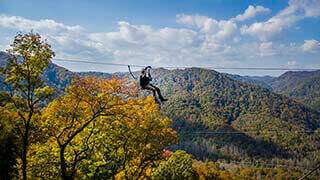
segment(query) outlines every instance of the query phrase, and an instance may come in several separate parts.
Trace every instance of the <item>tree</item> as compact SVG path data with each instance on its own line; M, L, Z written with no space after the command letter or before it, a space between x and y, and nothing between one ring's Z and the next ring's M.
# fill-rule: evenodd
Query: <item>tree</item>
M99 166L95 166L94 173L94 177L105 179L110 178L115 176L120 179L138 179L142 177L147 177L151 175L150 171L155 163L163 158L164 149L169 146L177 143L177 136L171 127L172 121L166 117L163 116L159 110L158 107L153 98L150 97L146 99L132 99L129 104L131 104L124 112L124 116L116 116L113 120L105 121L103 126L99 125L99 127L103 127L97 137L104 143L96 144L95 148L95 152L102 152L101 156L96 157L95 163Z
M59 98L51 102L46 109L42 112L41 128L48 133L48 139L46 143L33 145L30 152L31 171L35 177L40 177L49 179L57 176L60 170L60 175L65 179L70 179L78 176L82 176L90 178L109 178L114 176L119 173L126 177L141 177L149 166L156 160L160 159L164 147L168 146L176 142L176 134L170 127L171 121L161 115L156 104L152 98L143 99L133 98L135 94L134 87L126 85L126 82L118 79L104 80L91 77L82 79L75 79L71 85L67 88L65 94Z
M218 163L212 161L206 162L198 161L194 161L193 164L193 168L197 173L199 177L200 180L207 179L231 179L231 177L225 178L223 178L221 177L222 173L226 173L222 170L221 170Z
M166 160L161 162L155 171L153 175L153 178L158 179L197 179L197 175L195 170L194 170L192 166L193 160L191 155L186 153L186 152L181 150L177 150L177 151L173 153L171 157L170 157Z
M13 42L8 50L10 57L5 67L1 69L1 73L3 76L7 91L2 93L6 100L5 107L10 109L12 111L17 113L18 117L15 122L18 134L17 134L21 142L21 149L20 156L22 163L22 170L23 180L27 179L27 154L30 143L30 138L32 135L32 127L34 126L36 117L39 113L43 105L43 101L49 98L53 91L50 87L44 85L43 81L41 80L41 76L50 63L50 59L54 56L54 52L51 49L50 45L43 41L41 39L40 35L32 32L27 34L20 34L16 35Z
M83 79L75 79L73 83L66 89L66 94L50 103L43 113L43 127L47 129L51 136L54 137L59 147L59 151L61 175L62 179L69 179L74 177L77 164L86 156L86 150L81 150L74 151L75 156L70 166L70 170L68 170L68 164L65 156L66 150L69 146L73 146L79 135L85 139L82 145L87 146L89 140L93 132L92 130L86 134L88 127L92 125L92 123L102 117L112 116L122 110L120 107L125 105L125 102L122 97L127 95L128 89L125 87L120 85L119 80L115 79L107 81L94 78L85 78ZM84 147L82 148L86 149L89 147Z

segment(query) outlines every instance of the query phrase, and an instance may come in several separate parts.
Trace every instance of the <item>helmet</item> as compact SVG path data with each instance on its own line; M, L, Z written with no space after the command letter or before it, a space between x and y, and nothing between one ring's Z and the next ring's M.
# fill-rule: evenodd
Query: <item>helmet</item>
M146 73L146 69L144 67L141 71L142 74L145 74Z

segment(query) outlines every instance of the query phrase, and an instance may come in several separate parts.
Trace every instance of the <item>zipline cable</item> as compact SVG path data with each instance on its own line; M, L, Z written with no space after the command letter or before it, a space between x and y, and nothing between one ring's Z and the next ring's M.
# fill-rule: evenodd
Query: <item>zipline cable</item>
M310 175L317 170L320 169L320 164L319 162L318 166L317 166L306 174L304 175L300 178L299 179L299 180L303 180L304 179Z
M224 67L206 66L198 66L196 67L203 68L221 70L255 70L274 71L313 71L320 70L320 68L287 68L267 67ZM52 60L54 61L69 62L79 63L96 64L101 65L116 66L129 67L127 66L133 67L137 67L142 68L148 66L146 65L129 64L113 63L101 62L89 60L79 59L72 59L60 58L56 58ZM160 66L163 68L191 68L194 66Z
M284 167L288 168L292 167L303 168L309 170L310 170L312 169L308 166L299 165L295 164L296 165L282 164L273 163L259 162L258 161L252 162L231 161L227 162L219 161L217 162L222 164L226 163L224 164L229 164L231 163L240 165L249 166L256 166L259 165L257 166L273 167L271 168L278 167Z
M183 134L242 134L257 133L262 134L274 132L276 133L278 133L276 132L281 133L285 131L269 130L267 131L240 131L242 132L234 131L204 131L188 132L180 132ZM288 131L291 133L301 134L308 133L315 133L318 131Z
M133 79L137 80L137 79L134 75L131 70L130 65L128 65L128 68L129 72L133 78Z
M99 62L90 60L76 59L72 59L58 58L54 58L53 61L71 62L78 63L76 62L81 63L94 64L103 65L116 66L129 67L127 66L134 67L139 67L143 68L147 66L141 65L127 64L115 63Z

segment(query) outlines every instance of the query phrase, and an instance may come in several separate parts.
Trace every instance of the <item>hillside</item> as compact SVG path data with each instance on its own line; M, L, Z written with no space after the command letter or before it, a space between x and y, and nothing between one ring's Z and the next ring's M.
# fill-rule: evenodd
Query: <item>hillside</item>
M271 90L273 88L270 86L270 82L276 77L268 76L242 76L234 74L224 74L228 77L235 80L241 81L241 82L250 84L254 85L258 85L260 86Z
M6 61L6 59L10 58L8 57L10 56L6 53L2 51L0 51L0 65L1 67L5 65Z
M301 72L287 72L282 75L278 77L273 79L269 84L272 88L274 92L286 95L287 96L298 100L317 110L320 110L320 70L316 71L314 71L308 72L309 71Z
M55 64L52 63L48 66L50 67L46 69L44 76L45 82L50 86L54 87L59 90L63 90L71 81L72 77L76 74L66 69Z
M302 104L286 97L272 92L265 88L240 82L229 78L225 75L215 71L195 68L181 70L170 70L158 69L154 73L156 84L160 86L164 93L169 99L163 109L169 116L175 120L175 128L181 132L182 137L180 147L186 149L198 157L204 159L208 158L213 159L221 158L230 159L260 159L269 160L273 158L288 159L298 159L295 157L304 157L311 159L316 157L308 157L310 152L319 149L319 140L316 134L312 133L302 133L299 131L312 130L319 130L320 114L308 108ZM203 135L195 133L199 131L218 131L249 132L251 133L235 134Z
M285 95L290 98L294 99L316 110L320 111L320 94L318 89L320 88L320 70L316 71L301 71L297 72L291 71L285 73L278 77L262 76L261 77L257 76L243 76L227 74L226 75L231 78L245 83L256 85L267 88L271 90L276 93Z
M60 92L69 84L72 78L72 77L76 74L64 68L53 63L50 63L48 68L45 71L43 78L44 79L46 84L57 89ZM3 52L0 51L0 67L3 67L6 63L6 62L9 57L7 53ZM2 80L0 77L0 82L2 85ZM2 86L1 86L2 88L4 87Z
M0 51L0 67L3 67L6 63L6 59L10 58L9 57L7 53ZM3 82L3 78L0 76L0 81L1 87L0 85L0 90L4 90Z

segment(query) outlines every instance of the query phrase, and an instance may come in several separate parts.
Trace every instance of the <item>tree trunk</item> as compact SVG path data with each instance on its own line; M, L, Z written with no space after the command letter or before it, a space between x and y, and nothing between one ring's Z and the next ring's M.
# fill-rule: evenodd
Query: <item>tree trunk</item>
M25 131L23 135L23 142L21 158L22 164L22 174L23 180L27 180L27 155L29 136L28 138L29 131L29 127L27 125L25 128Z
M22 174L23 180L26 180L27 178L27 164L26 153L27 155L26 147L24 144L23 146L21 158L22 162Z
M69 176L67 172L67 166L64 155L65 151L65 146L60 146L60 164L61 174L61 178L65 180L70 180L74 178L70 176Z

